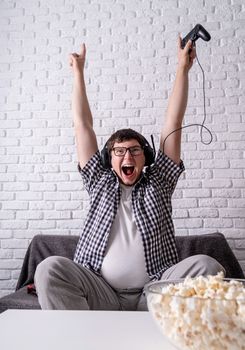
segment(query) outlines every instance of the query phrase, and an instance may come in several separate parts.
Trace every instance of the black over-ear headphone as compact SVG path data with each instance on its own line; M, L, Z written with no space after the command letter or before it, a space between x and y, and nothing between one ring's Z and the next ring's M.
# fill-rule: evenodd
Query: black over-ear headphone
M144 151L145 159L145 166L149 166L154 163L156 153L153 138L152 134L151 136L152 144L153 144L153 148L149 145L148 141L142 136L143 142L144 143L142 146ZM102 165L106 168L112 169L111 168L111 158L110 153L107 146L107 141L106 143L102 150L101 151L101 155Z

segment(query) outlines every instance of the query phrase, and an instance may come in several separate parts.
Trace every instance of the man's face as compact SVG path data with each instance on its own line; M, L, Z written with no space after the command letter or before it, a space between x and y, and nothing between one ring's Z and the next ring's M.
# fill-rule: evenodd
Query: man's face
M139 178L144 167L145 162L145 158L143 150L137 140L130 140L118 143L119 142L115 142L112 150L111 151L111 162L113 170L114 170L123 184L130 186L136 183ZM121 149L121 147L129 148L124 155L122 155L125 151L125 149Z

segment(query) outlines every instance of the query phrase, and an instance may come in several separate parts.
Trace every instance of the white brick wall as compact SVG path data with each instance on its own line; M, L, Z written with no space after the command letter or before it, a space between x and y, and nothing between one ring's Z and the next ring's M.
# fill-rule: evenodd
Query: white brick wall
M71 97L72 77L68 62L68 54L79 49L80 43L84 41L87 46L86 78L88 85L88 92L100 148L114 129L131 126L141 132L150 140L150 134L154 133L157 144L168 97L173 83L176 64L176 41L178 32L185 34L197 23L202 23L213 36L209 43L197 41L197 53L206 73L207 125L213 132L214 140L208 147L200 143L199 129L194 127L184 130L182 154L187 170L180 180L174 196L174 215L177 234L203 234L221 230L225 235L245 271L245 189L244 169L245 129L244 66L245 48L244 43L245 9L244 0L200 1L188 0L81 0L58 0L54 1L40 0L1 0L0 5L0 40L1 44L0 63L0 160L1 201L0 254L0 296L8 293L14 289L26 249L32 237L37 234L79 234L88 208L88 197L82 186L81 180L76 168L76 159L71 112ZM185 123L199 123L203 121L202 76L199 67L195 63L190 75L190 95Z

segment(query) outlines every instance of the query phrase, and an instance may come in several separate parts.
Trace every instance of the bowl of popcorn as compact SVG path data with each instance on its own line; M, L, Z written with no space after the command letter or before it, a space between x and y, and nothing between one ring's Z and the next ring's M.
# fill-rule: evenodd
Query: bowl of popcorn
M188 277L184 279L153 282L144 287L147 299L148 308L164 336L178 349L183 350L245 350L245 280L231 279L225 279L223 273L219 273L218 275L205 277L201 276L193 278Z

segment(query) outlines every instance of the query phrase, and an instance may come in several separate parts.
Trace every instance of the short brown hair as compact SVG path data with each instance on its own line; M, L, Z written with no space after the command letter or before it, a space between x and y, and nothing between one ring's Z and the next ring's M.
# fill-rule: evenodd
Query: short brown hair
M143 149L146 146L147 142L146 140L141 134L134 130L130 128L126 128L128 129L120 129L111 135L106 144L107 148L109 152L111 151L116 141L117 142L122 142L127 141L133 139L137 140Z

